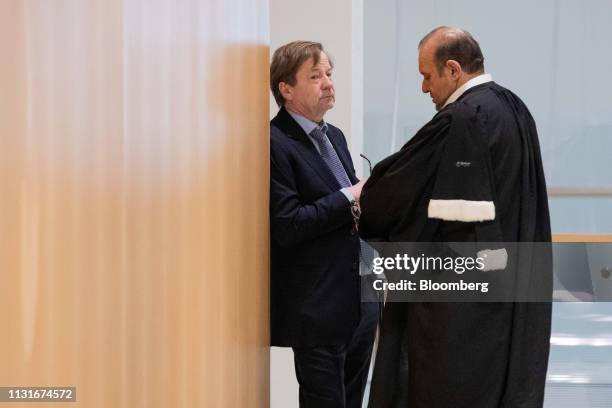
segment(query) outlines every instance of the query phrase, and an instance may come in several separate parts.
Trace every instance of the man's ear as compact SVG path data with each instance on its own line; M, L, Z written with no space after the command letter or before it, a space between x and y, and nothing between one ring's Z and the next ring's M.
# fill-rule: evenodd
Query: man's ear
M281 94L286 101L291 101L293 98L293 87L290 85L284 82L280 82L279 85L279 90Z
M462 75L462 69L460 64L455 60L447 60L445 64L452 79L454 80L458 80Z

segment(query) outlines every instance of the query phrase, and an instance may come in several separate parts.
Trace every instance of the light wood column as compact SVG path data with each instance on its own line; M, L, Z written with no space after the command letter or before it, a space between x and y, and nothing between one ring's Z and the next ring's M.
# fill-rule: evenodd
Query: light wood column
M77 407L267 407L269 399L268 254L268 176L269 172L268 97L268 1L73 0L5 0L0 3L0 272L0 320L3 324L0 339L0 386L77 386Z

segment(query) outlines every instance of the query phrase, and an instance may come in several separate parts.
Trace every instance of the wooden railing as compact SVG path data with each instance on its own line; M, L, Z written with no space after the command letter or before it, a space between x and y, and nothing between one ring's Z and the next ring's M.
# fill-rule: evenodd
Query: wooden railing
M599 198L604 197L612 197L612 188L606 187L548 187L548 197L597 197Z
M553 234L553 242L566 243L580 242L599 243L612 243L612 234L599 234L577 233L561 233L557 234Z

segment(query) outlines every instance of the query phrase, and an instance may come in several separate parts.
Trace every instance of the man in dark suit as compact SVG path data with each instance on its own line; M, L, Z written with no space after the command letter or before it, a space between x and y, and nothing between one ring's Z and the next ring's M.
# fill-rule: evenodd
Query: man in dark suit
M281 110L271 122L271 174L270 197L271 241L271 346L293 347L296 373L300 388L300 407L360 408L365 387L377 320L377 305L360 302L359 256L360 244L355 229L353 214L357 207L363 183L357 179L345 138L341 130L323 120L324 113L334 106L335 98L331 76L332 63L319 43L299 41L282 46L274 53L271 65L271 90Z

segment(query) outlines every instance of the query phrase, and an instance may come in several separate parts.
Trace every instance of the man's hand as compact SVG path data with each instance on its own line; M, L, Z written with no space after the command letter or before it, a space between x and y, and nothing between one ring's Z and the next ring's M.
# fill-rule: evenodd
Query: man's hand
M352 194L355 200L359 200L364 183L365 185L366 180L365 179L360 181L356 184L350 187L348 187L348 189Z

